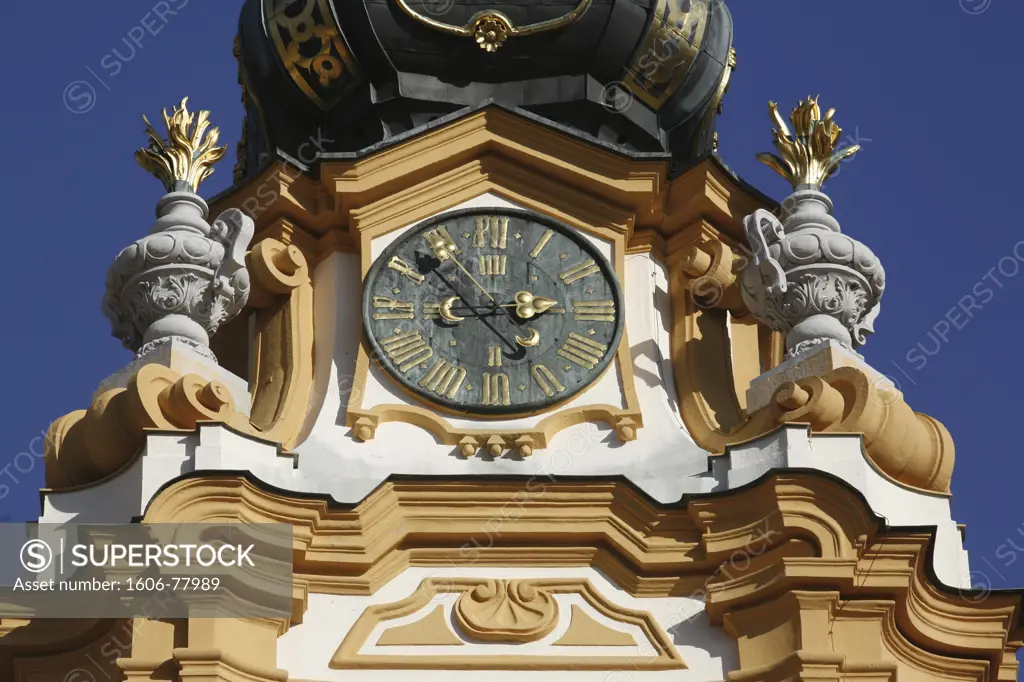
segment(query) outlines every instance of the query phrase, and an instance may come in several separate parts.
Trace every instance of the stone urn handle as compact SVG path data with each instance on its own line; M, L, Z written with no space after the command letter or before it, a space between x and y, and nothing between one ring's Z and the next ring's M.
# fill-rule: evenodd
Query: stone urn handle
M759 271L762 283L771 294L783 294L787 290L786 276L779 262L771 256L768 245L781 241L784 236L783 225L768 210L758 209L743 220L747 239L752 251L753 259L753 265Z
M249 276L245 264L245 255L254 233L254 222L238 209L226 209L212 225L211 237L225 247L225 256L215 274L217 284L223 294L234 297L239 294L247 295L249 288Z

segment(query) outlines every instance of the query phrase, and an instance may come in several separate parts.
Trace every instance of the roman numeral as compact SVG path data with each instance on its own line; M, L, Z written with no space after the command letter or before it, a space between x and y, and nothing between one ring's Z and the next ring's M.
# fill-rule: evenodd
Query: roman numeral
M574 321L615 322L615 304L613 300L570 301L573 306Z
M566 389L556 378L550 370L545 365L535 365L531 370L532 377L547 397L551 397L557 392L561 392Z
M440 303L424 303L423 308L423 313L424 319L440 319Z
M488 346L488 366L493 367L502 367L502 354L500 346Z
M388 263L389 268L403 275L418 285L423 283L425 277L419 273L409 264L395 255Z
M553 230L548 229L541 237L537 244L529 254L531 258L537 258L553 236Z
M373 314L373 319L377 320L396 319L414 319L414 303L401 301L393 299L383 296L375 295L372 300L372 304L375 309L382 310L386 310L391 312L378 312Z
M478 256L478 266L479 274L489 276L504 276L506 273L506 265L507 257L503 255L486 255L482 256Z
M493 216L477 216L475 222L475 229L473 239L473 246L483 248L489 246L496 249L505 249L507 245L507 234L509 222L509 217Z
M593 259L588 259L560 274L560 277L567 286L585 277L599 272L600 268Z
M483 373L482 388L483 386L483 405L502 405L507 406L511 404L510 397L509 380L507 374L501 373Z
M575 333L571 333L563 346L557 351L557 355L588 369L594 369L607 350L607 346Z
M450 399L454 399L467 374L466 369L454 365L443 359L439 359L435 363L419 382L419 385L431 391Z
M439 241L444 244L448 251L456 255L461 255L461 250L452 238L444 225L440 225L425 232L423 236L428 245L433 249L434 242Z
M381 341L381 345L385 352L398 367L400 371L404 373L433 356L433 350L428 346L419 332L411 331L396 334Z

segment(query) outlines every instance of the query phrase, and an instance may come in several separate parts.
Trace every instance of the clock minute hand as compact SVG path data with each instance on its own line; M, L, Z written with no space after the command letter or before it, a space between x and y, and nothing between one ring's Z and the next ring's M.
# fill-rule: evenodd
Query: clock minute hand
M494 299L489 293L461 263L454 255L454 251L455 245L447 239L438 230L433 230L426 233L425 237L435 257L440 261L450 260L466 274L469 278L491 302L494 306L499 306Z
M449 255L450 259L454 262L456 266L460 268L480 290L494 305L498 305L494 299L489 293L457 259L453 255Z

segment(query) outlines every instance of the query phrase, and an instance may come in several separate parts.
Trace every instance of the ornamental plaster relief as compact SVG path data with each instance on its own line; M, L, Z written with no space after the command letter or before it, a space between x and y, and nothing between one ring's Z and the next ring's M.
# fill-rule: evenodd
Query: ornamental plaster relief
M367 680L395 680L403 669L417 669L417 677L424 680L477 680L483 669L491 680L515 680L524 668L539 677L568 675L579 682L607 680L614 670L628 670L632 680L661 680L669 669L675 681L718 680L737 667L736 642L723 631L708 624L701 600L686 597L634 598L592 568L479 568L450 566L444 569L410 568L369 597L310 594L302 624L295 625L278 640L278 666L288 669L292 679L336 682L356 674ZM518 601L517 606L501 599L502 595Z

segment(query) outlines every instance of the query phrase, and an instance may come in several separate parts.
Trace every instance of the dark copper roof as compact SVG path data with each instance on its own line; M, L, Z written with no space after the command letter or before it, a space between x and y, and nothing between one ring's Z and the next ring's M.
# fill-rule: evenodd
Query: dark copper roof
M311 136L320 142L322 153L353 152L416 130L440 117L489 101L533 114L563 128L630 152L669 153L680 167L710 150L716 97L726 71L732 39L732 20L722 0L246 0L240 22L239 57L247 93L246 168L255 169L278 149L294 157ZM501 13L512 26L532 35L509 35L494 51L484 51L472 33L473 18L492 11Z

